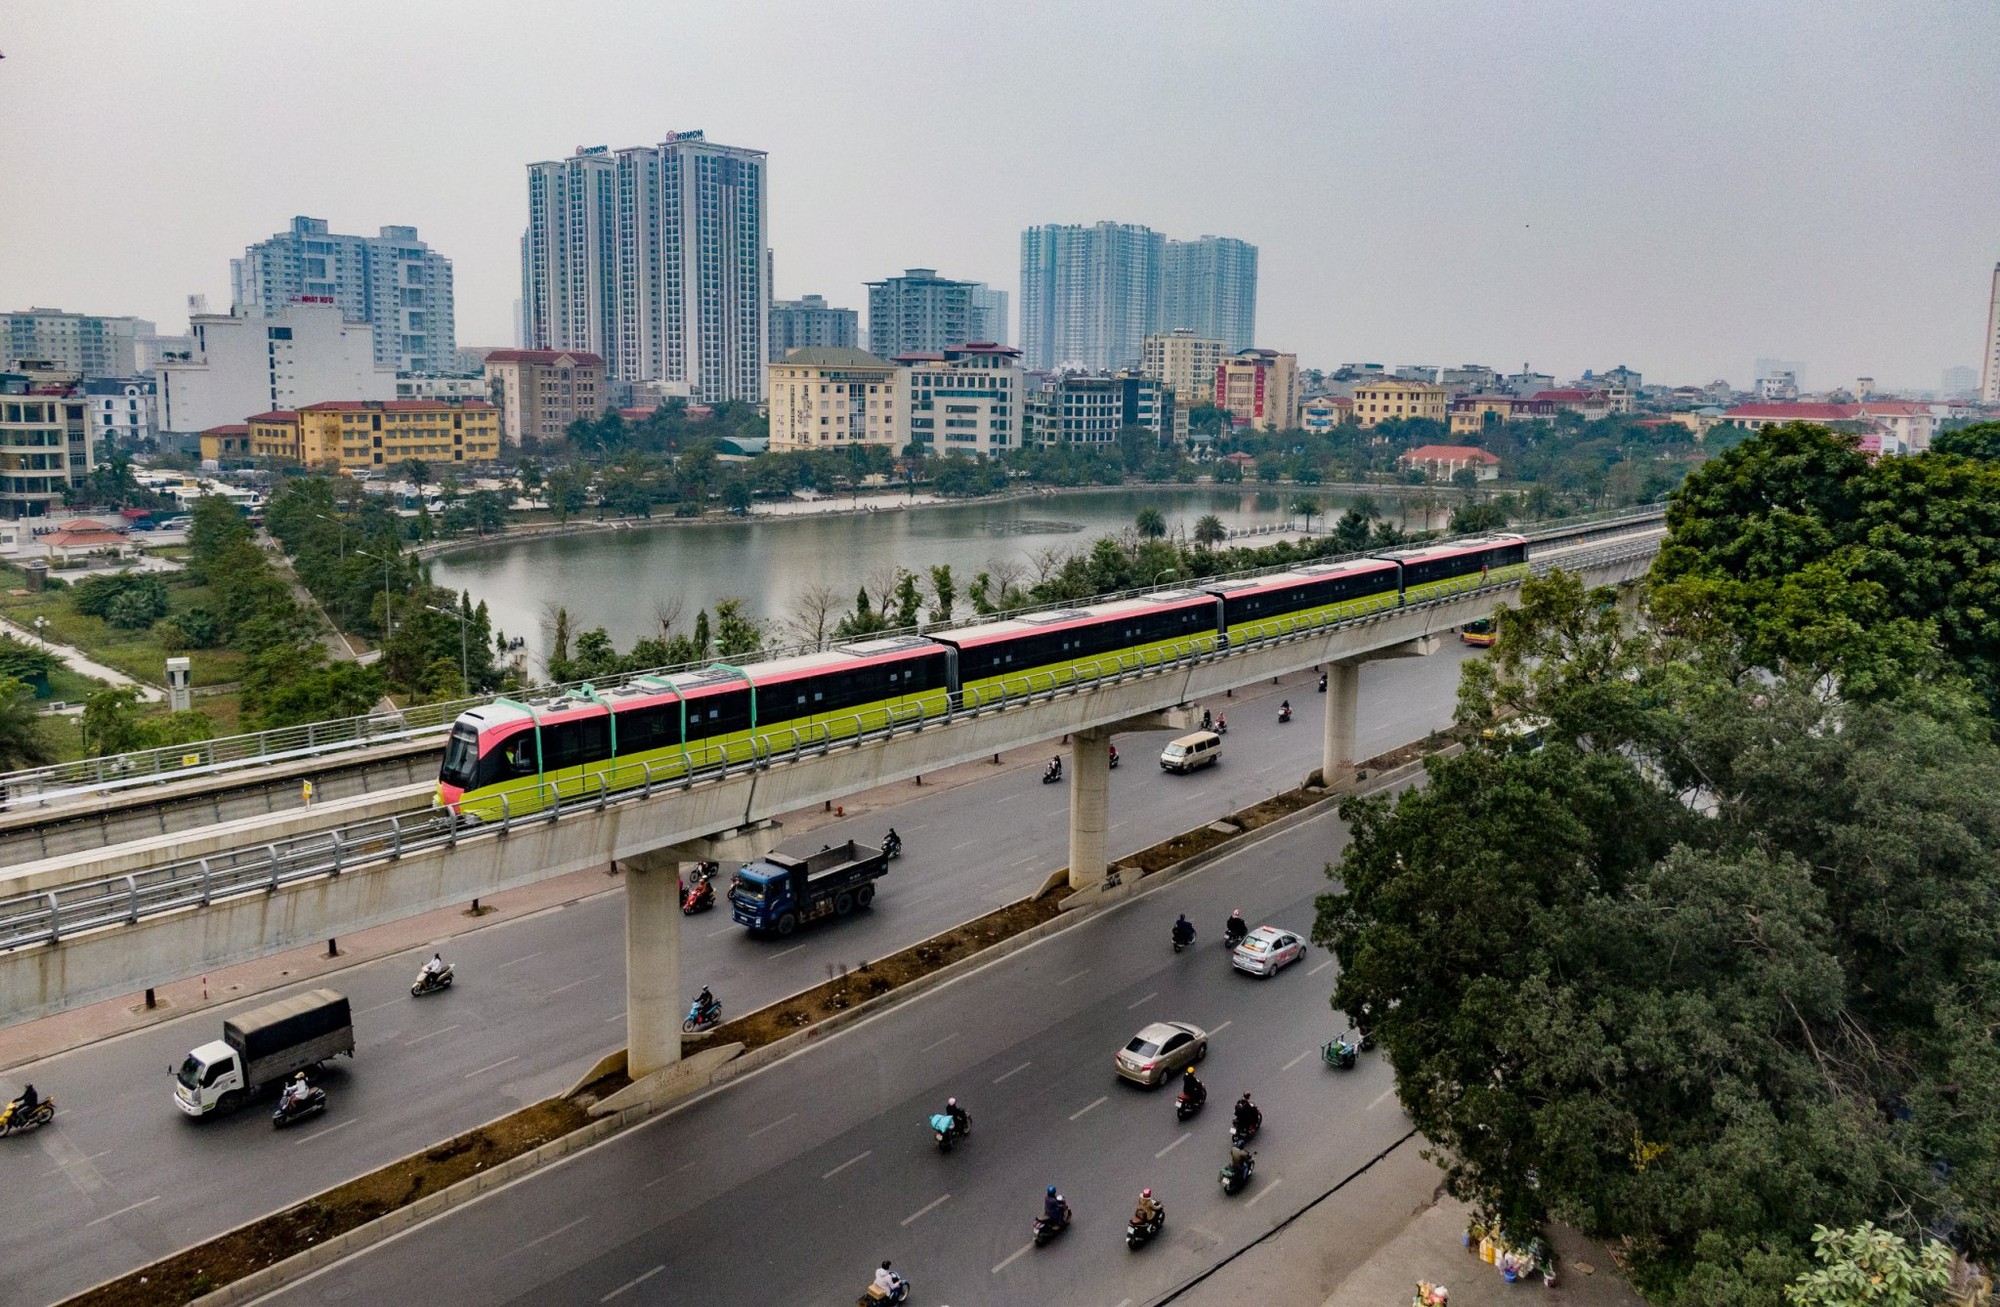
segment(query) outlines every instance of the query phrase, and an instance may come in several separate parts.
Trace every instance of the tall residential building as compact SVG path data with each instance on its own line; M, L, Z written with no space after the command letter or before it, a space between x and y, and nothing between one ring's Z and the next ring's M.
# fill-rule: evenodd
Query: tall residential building
M769 447L773 452L836 449L859 444L881 445L899 452L908 439L897 397L900 367L869 352L850 348L808 347L770 365Z
M490 400L499 408L501 437L508 446L520 446L526 437L537 441L561 438L570 423L582 418L596 419L607 405L603 360L587 351L490 350L484 361L484 374Z
M415 226L383 226L375 237L333 234L326 220L297 215L287 230L246 248L244 257L231 261L234 312L245 317L274 317L293 304L335 304L349 320L374 327L374 359L379 366L406 372L449 372L454 366L456 347L452 263L419 239Z
M72 388L33 389L24 376L0 377L0 518L11 519L46 516L58 506L66 488L80 484L98 460L84 395Z
M1164 236L1141 225L1103 222L1090 226L1050 224L1028 228L1022 234L1020 313L1025 364L1030 371L1051 371L1063 368L1102 371L1139 365L1144 336L1159 329Z
M529 223L521 245L525 339L529 349L591 352L603 358L610 378L623 382L680 381L699 402L762 402L770 343L766 152L710 143L700 131L669 133L661 144L610 151L602 146L580 149L571 158L528 165Z
M936 353L974 339L970 332L970 293L975 283L939 277L933 268L909 268L902 275L868 283L869 296L868 328L870 352L885 358L914 353Z
M131 317L111 317L66 312L58 309L32 308L25 311L0 314L0 370L11 369L18 360L37 360L54 364L57 369L87 379L132 377L140 371L137 338L154 334L154 323Z
M1224 340L1202 337L1191 328L1177 328L1167 333L1148 335L1143 344L1142 374L1162 382L1173 389L1180 404L1186 407L1214 403L1216 374L1227 355L1233 352Z
M1989 305L1989 319L1982 359L1983 372L1980 393L1981 402L1989 404L2000 403L2000 265L1995 266Z
M1958 365L1942 369L1939 394L1947 398L1976 396L1981 378L1978 370L1968 366Z
M1292 430L1298 427L1298 373L1296 355L1265 349L1248 349L1223 360L1215 372L1214 403L1229 413L1234 426L1270 431Z
M1164 251L1162 316L1158 326L1163 329L1191 328L1198 336L1222 339L1232 352L1250 349L1255 343L1258 248L1238 239L1205 235L1194 241L1167 240Z
M792 349L813 347L858 348L858 315L856 310L829 306L822 296L812 293L797 300L773 301L770 311L770 362L782 361Z
M1019 364L1019 349L983 341L944 350L942 356L909 360L899 371L900 411L906 422L909 442L924 446L928 452L996 455L1021 446L1024 415L1022 410L1024 379Z
M1002 345L1011 345L1009 315L1009 292L995 289L982 282L974 282L969 293L969 313L968 336L970 341L987 342Z
M248 414L304 406L332 399L394 400L396 369L376 364L372 326L348 320L334 304L294 303L270 318L201 314L190 319L195 351L188 360L163 359L156 367L161 430L188 435L226 424L241 423Z

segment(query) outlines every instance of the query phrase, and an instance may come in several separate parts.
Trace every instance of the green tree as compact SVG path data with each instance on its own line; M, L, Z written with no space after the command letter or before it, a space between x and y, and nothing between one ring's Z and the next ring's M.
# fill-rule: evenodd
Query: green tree
M1454 509L1447 529L1452 534L1478 534L1505 530L1508 525L1508 513L1502 505L1491 501L1482 503L1468 503Z
M429 462L420 458L409 458L397 464L395 470L400 477L413 485L421 498L424 487L433 479Z
M0 769L9 771L47 765L55 760L55 751L43 735L32 689L22 681L10 676L0 675Z
M1914 1249L1898 1235L1865 1222L1852 1229L1832 1230L1819 1226L1812 1235L1815 1253L1823 1266L1809 1272L1785 1290L1786 1301L1794 1307L1933 1307L1944 1302L1951 1279L1953 1258L1949 1247L1928 1238Z
M246 678L246 706L252 706L252 722L257 729L268 729L371 713L386 691L386 682L378 669L347 662L330 662L316 645L304 651L273 651L254 660ZM284 658L287 665L278 673L265 665L271 658ZM260 686L253 696L249 691L253 678Z
M952 620L954 606L957 596L957 587L949 564L931 566L929 571L933 604L928 615L930 621L947 623Z
M1135 529L1143 539L1158 539L1165 536L1168 528L1165 518L1157 507L1148 506L1139 510L1135 520Z
M102 756L131 752L143 747L143 733L140 723L142 713L138 691L130 687L106 687L87 696L80 722L83 742L87 753Z
M899 573L894 592L895 610L891 623L894 627L905 628L917 625L922 613L922 596L913 573L903 571Z
M747 513L752 506L753 498L750 484L740 477L729 480L723 491L724 506L732 512L740 514Z
M732 597L718 601L715 614L716 652L721 658L732 659L755 654L762 650L765 636L763 624L744 613L744 600Z
M1320 514L1322 506L1316 498L1308 495L1302 495L1295 498L1291 507L1292 513L1304 519L1306 533L1310 534L1312 517Z
M212 649L222 642L223 634L221 622L211 610L201 607L192 607L175 616L165 629L165 637L170 647L181 649Z
M1212 547L1226 540L1228 534L1227 529L1219 516L1211 513L1200 516L1195 523L1193 534L1195 541L1203 546Z

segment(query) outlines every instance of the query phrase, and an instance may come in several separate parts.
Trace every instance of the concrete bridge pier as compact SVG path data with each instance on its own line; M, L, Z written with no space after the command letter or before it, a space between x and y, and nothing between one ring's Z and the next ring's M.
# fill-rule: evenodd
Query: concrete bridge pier
M1327 665L1328 686L1323 728L1322 784L1331 786L1348 777L1356 766L1356 724L1361 666L1369 662L1386 659L1427 656L1439 648L1439 637L1427 635L1360 655L1333 661Z
M1177 707L1071 733L1069 883L1072 891L1098 887L1104 881L1108 868L1105 846L1108 825L1109 746L1117 732L1166 729L1191 730L1199 724L1192 708Z
M711 860L724 864L754 860L770 851L783 837L779 823L769 822L641 853L620 861L626 878L627 1070L634 1081L673 1065L680 1060L683 1011L680 1007L680 874L684 863Z

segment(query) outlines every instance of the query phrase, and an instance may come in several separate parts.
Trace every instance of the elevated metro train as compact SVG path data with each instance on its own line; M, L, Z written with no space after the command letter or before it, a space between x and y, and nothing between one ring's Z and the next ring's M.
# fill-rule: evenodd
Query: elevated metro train
M487 821L532 813L562 799L665 780L703 769L874 730L919 711L927 718L1115 670L1150 665L1432 597L1473 581L1508 582L1527 574L1527 541L1518 535L1499 535L1143 595L1137 598L1057 609L928 633L865 640L821 652L661 676L642 676L602 692L586 687L547 699L499 700L461 714L451 730L435 802L459 814Z

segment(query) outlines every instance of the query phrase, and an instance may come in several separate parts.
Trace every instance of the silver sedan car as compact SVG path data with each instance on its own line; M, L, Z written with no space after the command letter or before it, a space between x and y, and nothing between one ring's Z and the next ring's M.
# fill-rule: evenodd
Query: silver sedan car
M1304 939L1296 934L1274 926L1266 925L1251 931L1232 953L1232 964L1236 969L1264 976L1272 976L1285 965L1303 958L1307 949Z
M1208 1032L1190 1022L1154 1022L1140 1030L1113 1059L1118 1076L1144 1085L1157 1085L1204 1058L1208 1048Z

